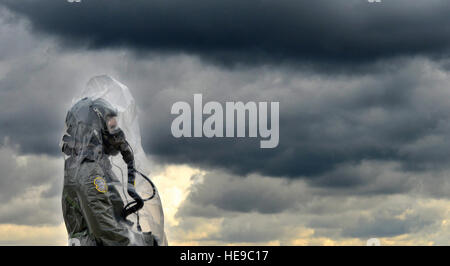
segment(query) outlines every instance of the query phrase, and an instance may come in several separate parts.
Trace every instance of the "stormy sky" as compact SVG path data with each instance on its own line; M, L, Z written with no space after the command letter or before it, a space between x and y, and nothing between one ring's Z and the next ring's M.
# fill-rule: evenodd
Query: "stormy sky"
M146 153L152 162L153 174L167 210L169 244L266 244L301 245L364 244L368 238L377 237L385 244L450 244L450 197L449 166L450 110L449 91L450 5L449 1L391 0L374 3L362 0L275 1L263 0L241 1L189 1L95 0L72 3L61 0L0 0L0 200L0 244L66 244L60 206L63 172L63 159L58 146L64 124L64 118L72 100L92 76L103 74L110 75L128 86L136 99L139 109L142 139ZM174 138L169 129L175 116L170 114L171 105L179 100L193 103L194 93L202 93L204 101L280 102L280 143L276 149L259 149L259 139L243 138Z

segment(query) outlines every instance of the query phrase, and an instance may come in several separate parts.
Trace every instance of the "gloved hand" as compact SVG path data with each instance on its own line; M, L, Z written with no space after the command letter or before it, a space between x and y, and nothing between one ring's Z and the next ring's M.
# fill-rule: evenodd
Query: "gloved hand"
M129 203L123 210L122 214L124 219L126 219L127 216L138 211L144 206L144 202L135 189L134 184L132 184L128 183L127 191L130 196L130 197L134 199L134 202Z
M129 166L128 173L128 182L127 191L131 198L132 197L135 201L139 202L143 202L142 198L139 196L135 189L135 173L134 169L130 169L130 167Z

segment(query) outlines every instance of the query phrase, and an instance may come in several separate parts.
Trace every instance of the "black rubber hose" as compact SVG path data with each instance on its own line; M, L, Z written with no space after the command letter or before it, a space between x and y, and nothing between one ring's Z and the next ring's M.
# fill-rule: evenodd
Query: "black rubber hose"
M133 197L134 201L131 202L126 205L123 210L123 216L125 219L130 215L139 211L139 210L143 208L144 204L144 202L150 200L154 198L156 194L156 190L155 186L151 180L145 175L139 171L135 169L134 170L134 171L140 174L152 187L153 192L151 196L145 199L141 199L140 197Z

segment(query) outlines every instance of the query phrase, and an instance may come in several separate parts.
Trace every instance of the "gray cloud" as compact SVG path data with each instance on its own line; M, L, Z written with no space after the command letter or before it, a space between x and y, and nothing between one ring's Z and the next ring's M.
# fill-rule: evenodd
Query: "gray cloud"
M286 180L270 178L266 178L259 176L251 176L244 178L236 178L222 172L213 172L204 177L206 181L201 185L193 187L188 199L186 203L191 205L181 207L179 215L187 214L198 216L215 214L220 216L220 211L243 212L275 213L281 212L294 207L299 199L307 197L304 193L305 189L297 184L291 184Z
M396 59L377 63L374 73L358 74L331 74L310 72L281 66L276 68L265 66L226 69L211 65L206 65L196 57L179 55L169 56L154 55L149 58L140 59L123 50L110 50L90 52L60 50L52 38L34 39L26 31L23 23L9 18L10 14L4 16L7 23L2 24L0 34L4 34L0 70L5 74L0 82L2 112L0 116L0 137L9 137L12 143L20 145L20 152L38 154L58 154L58 144L66 111L72 98L92 76L105 73L110 74L130 87L140 107L143 141L147 152L161 163L186 163L208 168L223 168L240 175L255 173L271 176L308 178L320 176L316 184L340 185L323 179L342 165L350 165L365 160L381 160L399 162L405 169L420 171L443 168L447 165L449 106L446 100L448 93L445 88L448 83L445 67L446 61L434 62L426 58ZM259 149L259 140L246 138L242 139L175 139L170 133L170 124L175 117L169 114L172 104L179 100L192 102L193 93L202 93L205 101L280 101L280 145L275 150ZM341 186L363 181L348 177L340 179ZM11 45L12 39L17 43L37 43L32 47ZM19 33L10 36L11 30Z
M440 56L447 53L450 41L448 29L441 26L449 23L447 2L443 0L422 1L418 0L387 0L377 5L371 4L364 0L330 1L325 0L307 1L282 0L278 1L218 1L212 2L207 0L185 1L178 0L164 1L146 1L134 0L124 3L117 0L93 0L75 4L64 1L43 0L39 1L27 0L22 1L2 0L1 3L12 11L25 17L29 20L34 31L56 36L68 47L85 47L93 49L116 47L128 47L137 51L178 52L196 54L213 61L227 64L277 62L301 62L330 64L341 63L341 67L359 63L367 63L374 60L399 56L421 55Z
M341 165L349 165L365 160L381 160L398 162L408 170L420 170L446 168L448 160L446 155L449 132L448 124L450 107L446 100L448 94L445 89L448 79L441 64L422 58L388 61L382 64L387 70L361 75L330 75L296 70L283 67L277 68L262 67L226 69L210 65L206 68L198 58L187 56L155 56L150 59L139 60L125 51L105 51L96 53L66 52L58 50L51 39L45 39L32 50L17 47L11 50L17 57L0 61L5 77L0 81L1 95L0 101L4 110L0 116L0 137L9 137L12 143L20 145L21 152L39 154L59 154L58 145L65 114L72 98L91 76L106 73L111 74L130 87L140 107L142 132L145 150L157 160L164 163L186 163L208 168L223 168L240 175L255 173L271 176L310 178L321 175L320 184L333 184L322 178ZM280 101L280 145L275 149L259 149L259 140L246 138L242 139L175 139L170 132L170 125L175 116L169 115L172 104L179 100L192 102L194 93L203 93L205 101ZM2 26L6 35L9 27L19 27L15 25ZM404 68L392 71L400 63ZM21 42L23 38L17 35L17 42Z
M385 62L387 70L361 76L331 75L298 72L293 70L257 68L228 71L217 68L201 69L195 61L188 61L182 66L176 67L177 62L168 62L167 67L173 70L171 77L154 75L148 78L148 91L143 84L132 86L142 94L140 106L145 106L145 112L153 116L145 125L151 135L144 136L147 150L164 162L188 163L206 167L220 167L244 175L255 172L270 176L307 177L322 175L345 163L357 163L363 160L383 160L400 162L405 169L420 170L446 168L448 158L445 154L447 147L449 105L446 100L449 93L444 89L448 80L440 65L423 58L406 61L402 68L392 73L389 68L400 62L395 61ZM280 145L275 150L258 149L258 139L174 139L169 132L170 124L175 117L160 111L168 110L175 101L182 100L192 103L193 93L204 93L204 101L280 101ZM130 67L154 74L155 65L142 63ZM152 99L152 105L145 105L146 99Z
M177 229L188 231L200 223L199 219L206 219L205 224L208 220L222 218L219 228L206 238L195 239L201 241L213 240L227 243L280 241L281 244L288 244L293 240L325 237L337 240L341 239L356 238L364 241L371 237L390 238L405 235L418 235L423 239L434 240L437 236L432 234L443 230L440 226L447 215L443 203L425 204L430 200L429 196L413 191L387 195L383 193L375 194L365 193L363 188L348 188L343 194L340 188L320 188L308 185L304 180L285 181L266 177L250 176L244 179L219 172L215 172L205 176L203 182L194 184L189 195L178 210L177 217L180 221ZM265 206L272 206L280 202L280 198L290 199L288 203L284 203L268 212ZM383 176L385 180L393 179L397 182L402 182L398 177L399 173ZM388 164L374 163L373 168L393 168ZM383 188L378 179L372 181L371 187L378 186ZM313 230L308 234L297 234L303 230ZM413 187L421 185L419 179L411 178L417 182ZM433 187L438 187L440 183L434 183ZM250 210L244 207L251 204Z
M10 14L1 9L0 23L0 103L1 107L0 118L0 139L8 137L12 144L17 145L21 153L30 154L36 154L59 155L59 142L63 131L66 112L70 106L71 100L85 85L88 79L95 75L113 72L114 65L120 64L118 59L111 59L108 53L96 53L96 62L105 66L102 68L97 66L91 60L90 56L79 52L77 53L66 54L61 51L52 39L36 39L31 36L23 23L11 19Z
M201 219L224 218L220 230L203 240L222 240L226 242L257 242L281 239L281 243L288 243L297 227L313 228L315 237L325 236L338 239L347 237L364 238L374 235L391 237L406 234L417 234L421 238L427 232L441 232L437 223L443 220L443 205L423 206L422 200L447 199L450 184L448 180L449 120L448 64L446 60L431 60L427 57L387 58L392 55L427 54L445 50L445 41L433 48L433 36L424 39L424 49L403 50L377 55L367 52L365 56L348 59L353 61L383 59L359 72L316 72L308 68L292 68L287 65L272 66L266 65L238 66L227 68L207 63L192 55L159 53L157 47L142 45L139 49L150 49L154 52L142 58L122 48L90 51L61 49L53 37L32 37L23 22L3 14L0 30L0 139L9 138L10 144L0 150L1 188L0 198L6 202L0 210L0 223L39 224L56 224L61 221L58 196L60 185L62 164L52 156L59 155L58 144L65 114L71 99L90 77L105 73L110 74L130 87L140 107L143 141L147 153L159 163L185 163L212 171L201 185L194 187L179 211L180 229L188 231ZM205 101L280 101L280 146L272 150L260 150L258 140L244 139L174 139L170 133L170 106L177 101L192 101L193 93L203 93ZM118 46L117 40L102 42L67 31L69 35L65 40L91 41L94 48ZM172 49L220 58L221 54L215 50L205 53L195 49L190 50L180 46ZM271 61L293 55L294 60L306 58L287 50L267 59ZM435 9L439 1L433 1L427 8L417 3L415 12L427 13ZM60 35L39 25L38 18L29 17L35 29ZM24 155L31 156L27 166L16 163L16 158ZM329 55L330 63L341 60L329 52L319 49L315 53ZM391 12L402 12L408 19L413 6L408 6L403 12L392 8ZM8 2L17 12L27 14L18 3ZM430 235L427 239L438 239L438 243L448 243L448 238ZM425 20L424 28L439 20L441 16L434 16L433 21ZM379 30L382 35L386 25L383 19ZM341 43L337 43L336 54L341 53ZM37 8L35 15L46 10ZM403 41L406 35L395 35ZM252 59L258 53L250 52ZM56 5L68 5L62 1Z
M0 168L2 172L0 176L0 199L3 203L0 207L0 223L9 223L30 225L59 224L62 218L61 213L60 197L62 189L63 172L61 167L63 160L45 156L38 156L34 155L28 156L19 155L17 149L3 144L0 148Z

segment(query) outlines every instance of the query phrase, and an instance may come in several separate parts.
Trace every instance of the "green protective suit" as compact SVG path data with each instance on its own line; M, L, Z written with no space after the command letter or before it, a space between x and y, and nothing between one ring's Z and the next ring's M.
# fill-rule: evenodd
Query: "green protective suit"
M124 203L118 189L130 190L130 185L125 188L112 171L109 156L114 156L120 152L128 167L128 183L134 183L134 176L133 169L134 163L133 154L126 142L123 131L113 136L105 133L102 122L92 108L96 106L104 116L108 112L102 109L106 103L100 101L93 101L86 98L79 101L69 112L66 119L67 130L62 142L62 150L68 157L65 161L64 186L62 196L62 208L64 220L69 237L69 245L152 245L156 243L150 232L144 233L132 228L132 223L123 217Z

